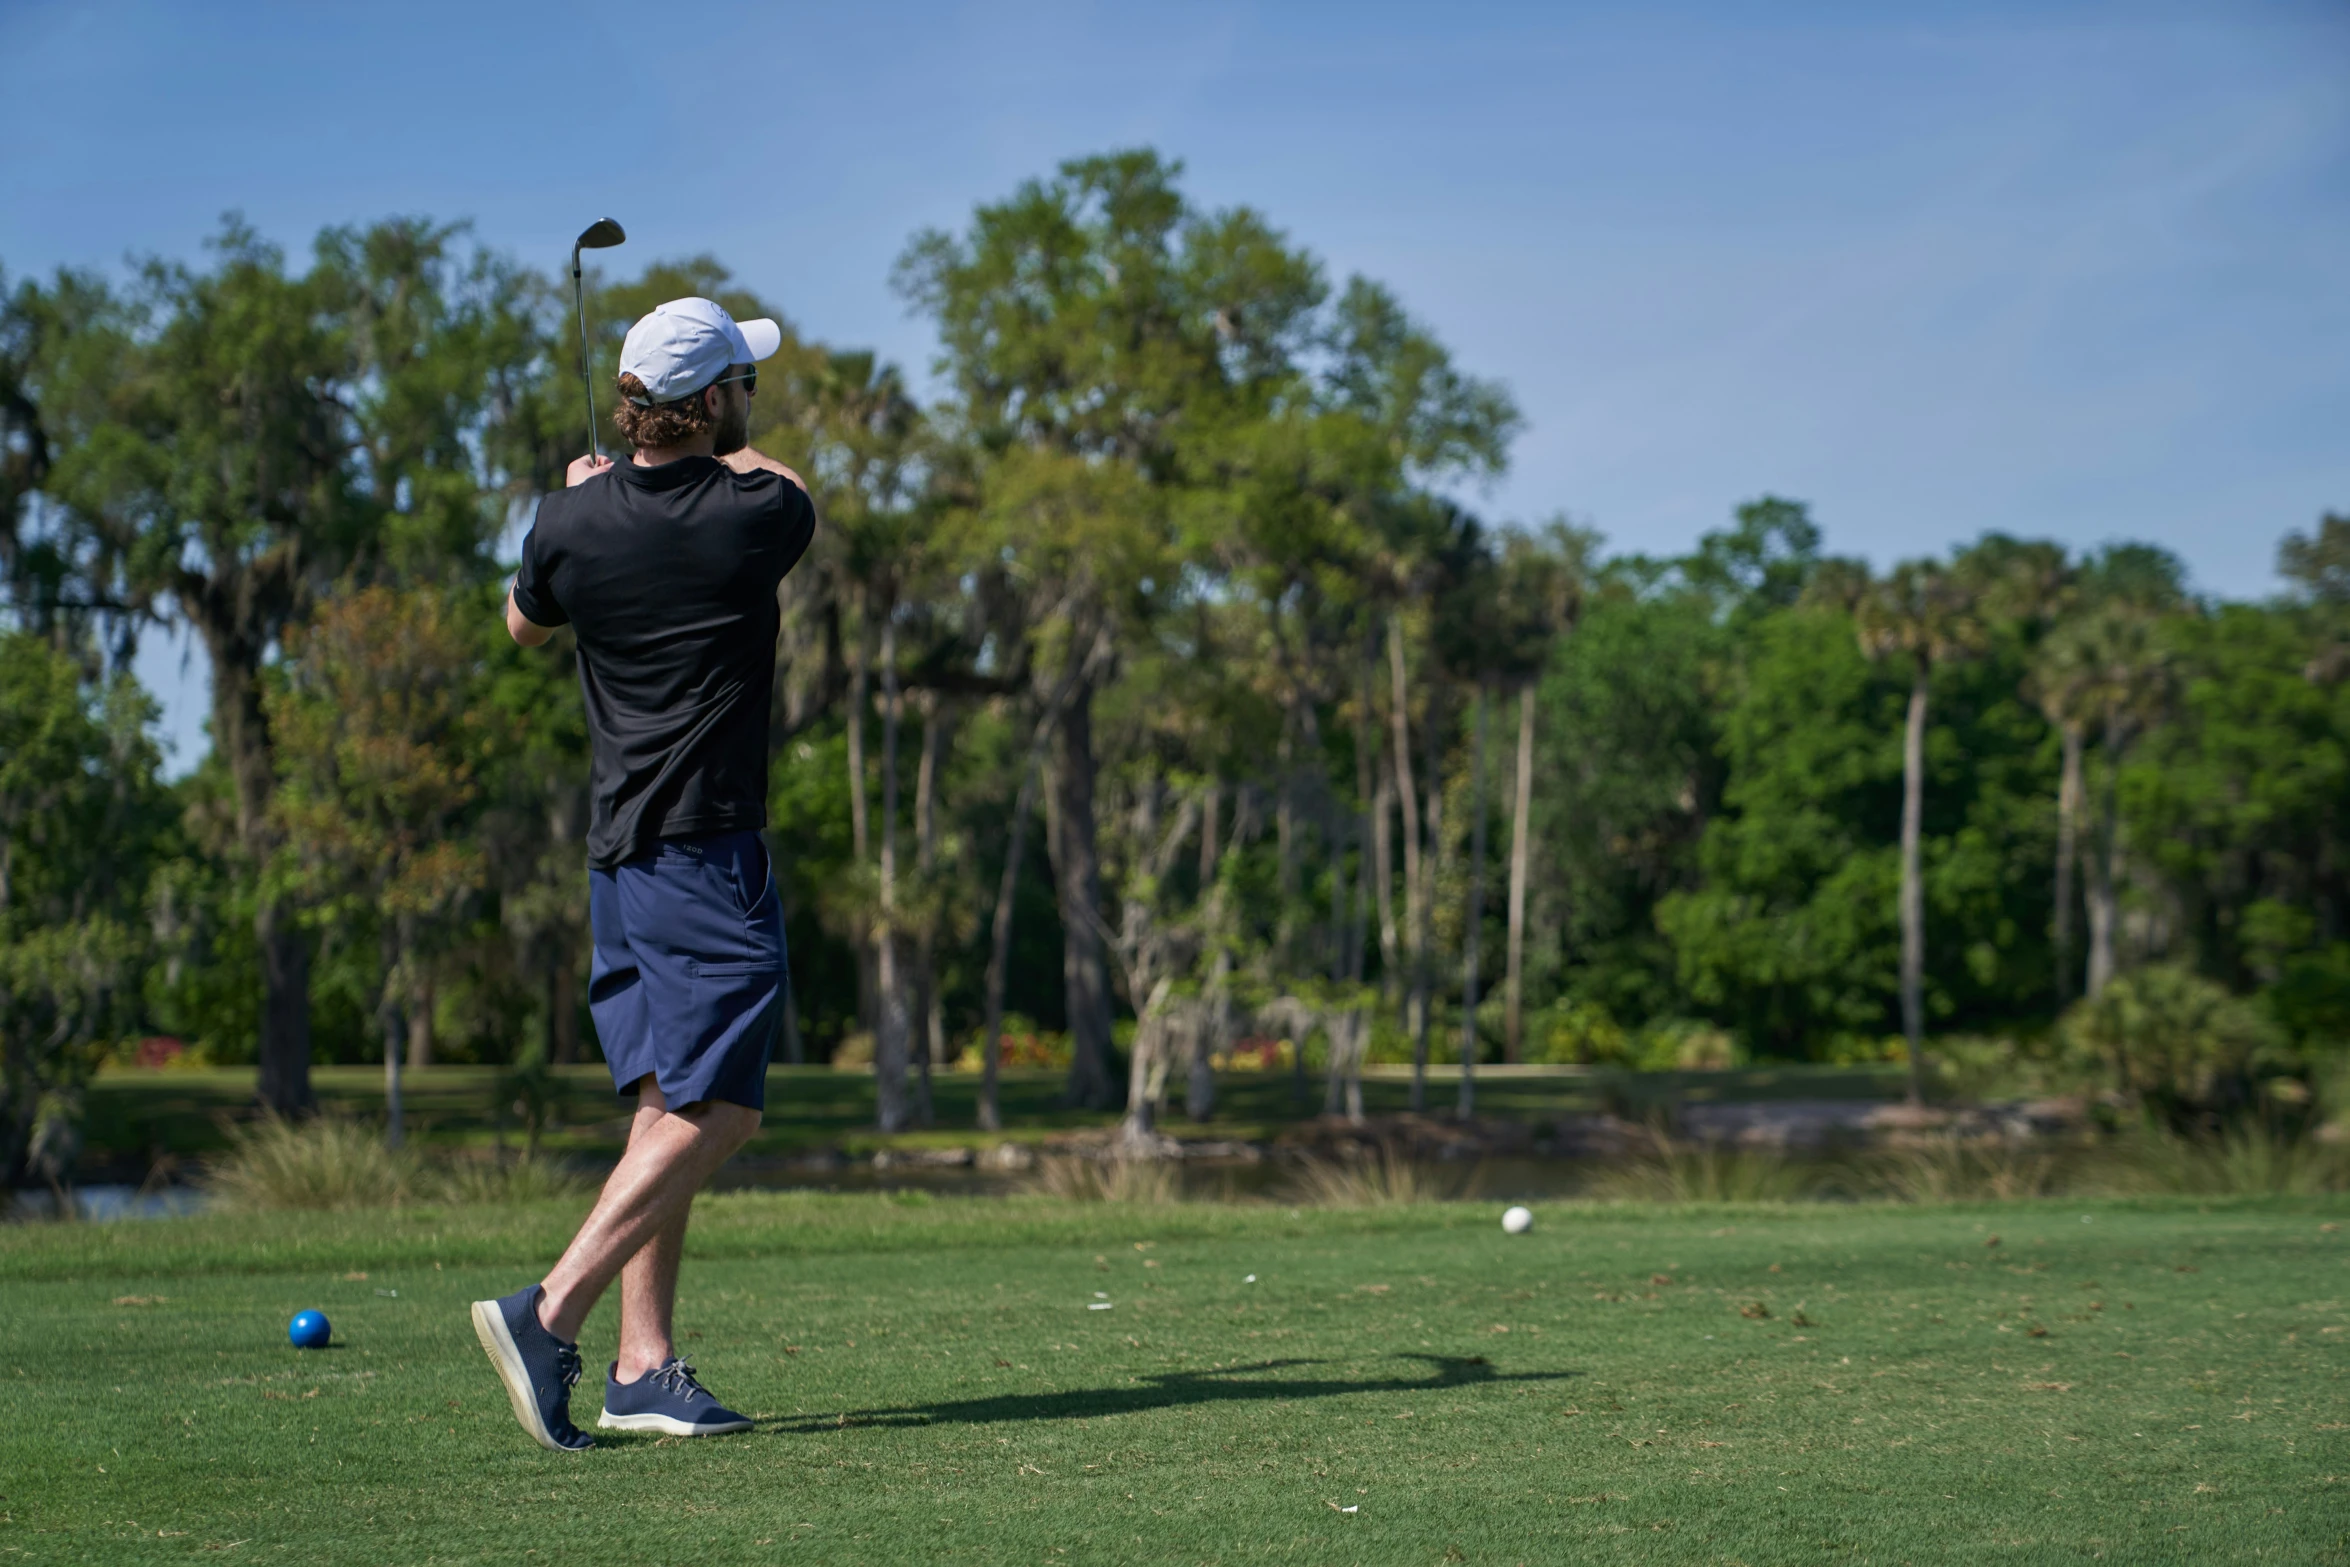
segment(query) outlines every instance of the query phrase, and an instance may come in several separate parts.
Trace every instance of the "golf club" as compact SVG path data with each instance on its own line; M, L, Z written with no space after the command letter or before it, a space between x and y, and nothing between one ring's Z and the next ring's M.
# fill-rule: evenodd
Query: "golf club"
M582 345L581 372L591 438L591 447L597 457L602 457L598 422L593 398L590 365L591 352L584 310L584 292L580 254L583 249L612 248L625 242L625 232L615 220L603 217L577 236L571 256L571 274L575 289L575 303Z

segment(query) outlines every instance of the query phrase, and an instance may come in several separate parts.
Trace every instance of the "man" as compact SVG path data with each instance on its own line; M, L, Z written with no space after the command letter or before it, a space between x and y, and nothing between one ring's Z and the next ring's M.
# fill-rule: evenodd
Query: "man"
M747 1429L751 1422L719 1404L675 1352L672 1321L682 1244L694 1193L759 1126L769 1054L787 979L780 904L762 842L780 581L810 545L816 514L800 477L746 446L757 362L777 351L782 330L770 319L736 323L719 305L697 298L668 302L635 324L624 342L615 422L636 450L628 463L586 456L570 464L567 489L542 501L505 606L508 630L520 645L540 646L564 623L574 626L591 748L591 1012L618 1091L637 1100L626 1152L570 1246L542 1283L472 1306L474 1325L526 1432L562 1452L593 1446L568 1415L582 1322L616 1276L621 1283L620 1353L608 1372L600 1427L700 1436Z

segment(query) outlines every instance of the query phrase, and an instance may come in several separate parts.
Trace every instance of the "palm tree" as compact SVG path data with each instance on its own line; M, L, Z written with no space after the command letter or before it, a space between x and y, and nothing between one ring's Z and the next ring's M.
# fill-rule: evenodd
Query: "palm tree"
M878 1118L882 1130L899 1131L917 1115L918 1105L908 1094L915 956L903 914L899 845L900 747L905 704L898 637L930 564L920 549L925 424L899 370L868 352L844 350L799 364L792 379L779 446L802 461L824 522L818 570L833 598L831 612L849 620L846 721L853 852L860 876L871 876L851 931L859 962L860 1019L874 1028ZM879 685L881 819L875 832L869 792L865 723Z
M2093 718L2089 672L2078 657L2078 639L2058 635L2042 643L2026 688L2059 737L2061 752L2052 937L2058 1006L2071 1001L2074 976L2072 954L2072 913L2080 815L2084 801L2084 759L2088 729Z
M2093 822L2087 893L2090 945L2085 995L2096 997L2117 973L2118 775L2132 745L2160 721L2169 704L2174 677L2161 612L2137 597L2114 598L2063 627L2050 639L2049 661L2068 672L2080 716L2098 729L2102 764Z
M2100 814L2097 863L2092 869L2092 956L2088 993L2095 994L2114 974L2113 846L2117 829L2110 796L2113 774L2133 740L2160 716L2165 679L2161 649L2147 642L2156 619L2184 602L2183 569L2175 557L2147 545L2108 546L2074 572L2042 581L2032 599L2039 616L2057 627L2040 645L2026 689L2059 735L2062 756L2058 800L2058 837L2053 931L2059 1004L2072 999L2072 909L2081 817L2087 803L2085 760L2090 733L2101 729L2105 743L2107 796Z
M1979 609L1980 590L1973 574L1928 561L1904 562L1860 591L1852 610L1862 651L1873 660L1906 659L1912 675L1904 738L1904 787L1900 850L1899 914L1901 929L1900 998L1909 1066L1909 1098L1915 1104L1923 1099L1922 1065L1924 932L1920 855L1924 781L1924 746L1932 677L1935 667L1980 653L1987 637Z
M1531 867L1531 813L1537 688L1557 640L1571 631L1592 576L1600 542L1597 535L1557 519L1536 536L1512 535L1506 540L1501 563L1502 619L1508 644L1501 674L1518 688L1518 718L1507 917L1504 1059L1513 1065L1522 1059L1523 957L1527 893Z
M1978 586L1985 619L2038 638L2078 609L2085 594L2105 588L2119 552L2113 549L2077 568L2060 545L1992 533L1962 553L1958 564ZM2082 760L2088 723L2079 673L2058 647L2042 639L2021 690L2037 705L2059 735L2062 754L2058 800L2058 827L2052 931L2059 1005L2070 999L2073 977L2070 953L2079 814L2082 801Z

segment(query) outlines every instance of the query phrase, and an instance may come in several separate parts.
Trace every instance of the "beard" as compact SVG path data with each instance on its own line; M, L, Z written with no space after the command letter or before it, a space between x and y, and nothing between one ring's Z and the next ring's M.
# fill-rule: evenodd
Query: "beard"
M748 444L749 399L745 397L727 397L718 411L714 428L713 455L721 457L743 450Z

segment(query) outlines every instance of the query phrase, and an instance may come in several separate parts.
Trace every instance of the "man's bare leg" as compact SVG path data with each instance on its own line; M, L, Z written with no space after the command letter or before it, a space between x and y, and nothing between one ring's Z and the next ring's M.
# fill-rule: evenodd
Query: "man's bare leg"
M616 1376L621 1382L632 1382L665 1363L675 1354L673 1319L683 1240L690 1217L690 1204L628 1260L620 1275L621 1317ZM650 1130L667 1110L658 1085L649 1079L640 1084L640 1104L631 1126L632 1144L641 1129Z
M653 1236L624 1266L620 1279L621 1320L616 1377L623 1382L631 1382L666 1363L674 1355L673 1318L683 1242L690 1212L689 1208Z
M590 1309L631 1260L667 1228L677 1230L667 1269L668 1289L673 1297L677 1254L691 1202L698 1189L758 1129L760 1113L743 1106L713 1099L676 1111L639 1109L623 1159L606 1183L595 1207L545 1282L539 1309L540 1323L559 1340L575 1341ZM649 1076L638 1084L640 1093L659 1091ZM666 1333L666 1308L660 1322ZM658 1254L647 1265L658 1267Z

